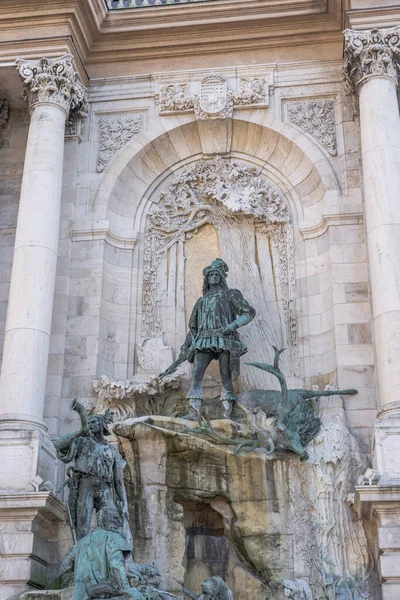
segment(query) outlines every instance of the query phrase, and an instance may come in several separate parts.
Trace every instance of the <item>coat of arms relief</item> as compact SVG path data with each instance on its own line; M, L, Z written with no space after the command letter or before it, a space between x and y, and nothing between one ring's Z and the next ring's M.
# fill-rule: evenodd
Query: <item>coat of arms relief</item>
M265 107L269 106L269 79L263 76L239 78L232 89L224 77L216 73L210 73L200 81L173 83L160 86L158 99L160 115L167 115L173 113L194 112L197 119L227 118L232 116L234 108L245 109Z

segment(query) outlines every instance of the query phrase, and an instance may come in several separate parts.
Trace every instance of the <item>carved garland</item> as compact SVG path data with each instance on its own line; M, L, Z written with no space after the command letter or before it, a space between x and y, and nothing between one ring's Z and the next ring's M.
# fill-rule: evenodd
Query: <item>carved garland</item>
M230 219L237 219L245 215L253 219L255 226L266 233L273 241L277 249L280 264L282 297L285 322L288 330L288 336L293 348L297 346L297 322L295 312L295 282L293 233L287 204L272 186L256 173L254 169L217 157L211 161L201 160L193 167L188 167L175 177L169 190L161 195L160 203L148 217L146 231L144 257L142 337L154 337L161 334L161 319L158 304L153 300L157 297L158 279L158 266L169 249L178 241L183 242L194 235L204 224L213 224L218 230L218 222L228 215Z

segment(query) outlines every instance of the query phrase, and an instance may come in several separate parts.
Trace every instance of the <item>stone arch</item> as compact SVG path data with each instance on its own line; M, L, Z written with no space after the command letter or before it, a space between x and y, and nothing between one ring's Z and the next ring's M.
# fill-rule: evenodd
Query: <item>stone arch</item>
M129 267L132 273L130 281L130 314L125 317L129 325L129 338L125 347L125 355L118 358L121 364L133 365L135 358L135 347L140 339L141 297L142 292L143 264L141 252L146 216L156 194L176 171L203 158L204 133L193 118L166 117L162 122L163 130L159 119L149 119L148 132L137 135L115 157L105 171L97 196L96 211L108 219L111 233L136 232L138 243ZM228 123L231 130L231 141L227 158L240 160L252 166L280 189L290 205L298 243L303 243L298 230L303 227L314 227L322 221L326 194L340 194L334 173L323 151L309 138L291 126L268 117L262 123L233 119ZM103 270L103 290L102 311L111 314L108 276L113 281L113 266ZM105 356L113 356L114 340L107 345ZM128 369L127 376L132 375L133 371ZM107 248L108 254L115 252Z
M258 164L281 187L292 191L294 206L298 202L296 209L298 226L312 227L318 225L322 220L326 193L339 195L339 185L335 174L323 150L308 136L286 123L271 118L268 113L265 119L255 122L235 118L230 121L232 128L232 140L228 154L239 156ZM119 212L112 209L112 202L117 200L124 184L131 188L140 199L147 196L148 190L156 185L160 178L198 156L203 156L202 137L197 121L191 118L184 122L178 117L167 117L161 122L164 126L162 131L159 118L149 118L148 130L137 135L123 148L119 151L104 172L95 201L96 211L103 212L104 217L112 217ZM132 207L132 195L129 201Z

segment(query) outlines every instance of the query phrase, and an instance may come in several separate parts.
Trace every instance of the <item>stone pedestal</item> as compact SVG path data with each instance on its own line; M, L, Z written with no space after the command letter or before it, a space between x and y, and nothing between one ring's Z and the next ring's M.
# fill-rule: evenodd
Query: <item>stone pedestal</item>
M396 486L392 485L362 486L355 488L355 507L359 517L369 520L374 528L374 533L377 537L377 561L382 584L382 600L398 600L400 596L400 484Z
M159 416L142 417L118 423L114 429L127 463L125 474L131 526L135 536L135 560L142 563L155 560L162 579L161 588L179 595L182 585L199 594L201 582L210 575L220 575L228 583L235 599L265 598L284 599L282 579L304 579L311 581L315 592L323 589L328 597L330 580L338 583L337 597L346 593L356 596L355 583L360 593L375 599L376 582L363 526L354 516L346 501L358 475L368 463L347 429L340 399L321 399L321 431L308 446L309 460L301 462L295 454L280 451L269 456L258 450L251 452L242 451L234 455L234 445L210 442L206 436L188 431L199 426L196 422ZM226 420L212 420L211 425L218 434L232 439L249 433L249 428Z
M0 600L5 600L32 587L37 588L45 588L57 574L60 559L58 549L58 535L60 524L66 521L66 508L58 499L48 492L37 492L35 493L5 494L0 495Z

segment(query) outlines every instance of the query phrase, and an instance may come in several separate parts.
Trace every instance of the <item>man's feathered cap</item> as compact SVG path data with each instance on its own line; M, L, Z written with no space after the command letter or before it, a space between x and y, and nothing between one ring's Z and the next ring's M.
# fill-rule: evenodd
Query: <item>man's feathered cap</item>
M211 265L207 266L203 271L204 278L208 276L210 272L217 271L223 279L223 280L227 280L226 279L229 269L228 265L220 258L217 258L217 259L213 261Z

